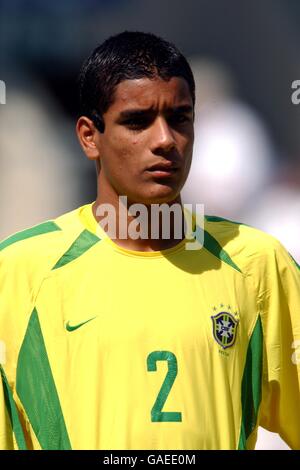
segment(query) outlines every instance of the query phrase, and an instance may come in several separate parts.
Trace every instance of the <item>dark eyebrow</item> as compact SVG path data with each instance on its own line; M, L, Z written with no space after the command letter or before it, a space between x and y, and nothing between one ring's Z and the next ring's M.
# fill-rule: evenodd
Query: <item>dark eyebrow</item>
M119 113L118 120L125 120L152 114L155 112L153 108L148 108L144 109L138 108L137 109L133 109L125 110ZM170 108L166 111L169 113L174 113L172 112L179 113L192 113L193 111L193 107L189 105L183 105L178 107Z
M153 113L153 109L150 108L146 109L142 109L141 108L137 109L125 110L119 113L118 119L122 120L129 119L134 117L138 117Z
M171 109L171 112L180 113L193 113L193 107L189 105L183 105Z

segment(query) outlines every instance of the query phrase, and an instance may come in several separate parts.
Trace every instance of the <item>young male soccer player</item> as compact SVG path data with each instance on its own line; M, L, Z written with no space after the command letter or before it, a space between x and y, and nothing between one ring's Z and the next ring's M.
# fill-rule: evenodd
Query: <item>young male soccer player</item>
M300 449L300 269L282 246L270 236L252 228L211 216L205 218L203 248L196 250L187 250L187 238L176 239L173 221L169 239L162 238L162 227L158 226L158 237L129 237L129 225L135 221L135 215L126 211L126 236L120 234L120 221L114 238L96 223L104 218L97 210L107 203L120 215L119 196L127 196L129 205L139 203L148 208L154 204L180 204L180 191L189 172L193 145L194 79L187 61L173 45L150 34L126 32L110 38L94 51L83 67L80 80L82 112L77 124L78 137L86 155L97 163L98 193L96 202L12 236L0 243L0 356L2 384L0 388L0 447L26 449L250 449L254 448L258 424L279 433L292 449ZM153 227L149 217L148 236Z

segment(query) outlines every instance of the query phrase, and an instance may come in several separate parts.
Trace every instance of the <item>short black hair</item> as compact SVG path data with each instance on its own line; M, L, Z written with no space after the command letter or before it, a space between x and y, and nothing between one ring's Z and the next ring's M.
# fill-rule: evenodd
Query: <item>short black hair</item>
M80 112L92 120L99 131L104 132L104 125L102 116L113 102L113 97L116 86L123 80L147 77L151 79L157 77L168 80L174 77L182 77L187 81L193 102L195 105L195 83L191 68L187 60L175 45L151 33L125 31L110 37L95 49L82 65L79 78Z

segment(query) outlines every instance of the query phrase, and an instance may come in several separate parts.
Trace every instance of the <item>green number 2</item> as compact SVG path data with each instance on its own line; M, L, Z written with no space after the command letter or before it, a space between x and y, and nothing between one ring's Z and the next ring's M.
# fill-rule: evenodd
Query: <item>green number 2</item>
M157 371L156 362L159 361L168 361L168 371L166 376L153 407L151 411L151 422L182 422L182 417L181 412L165 412L161 411L167 399L169 393L175 380L178 371L177 362L176 356L172 352L168 351L153 351L148 355L147 360L147 371Z

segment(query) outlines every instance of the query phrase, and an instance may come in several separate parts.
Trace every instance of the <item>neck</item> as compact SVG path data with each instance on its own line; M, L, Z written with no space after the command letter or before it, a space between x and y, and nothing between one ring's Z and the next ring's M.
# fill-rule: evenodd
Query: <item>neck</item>
M184 221L183 210L180 195L174 200L165 204L163 209L160 204L139 204L130 202L126 196L120 196L112 192L108 194L98 191L98 195L93 207L93 214L97 221L110 238L118 245L129 250L140 251L159 251L174 247L184 238ZM169 209L174 204L176 204L174 211Z

